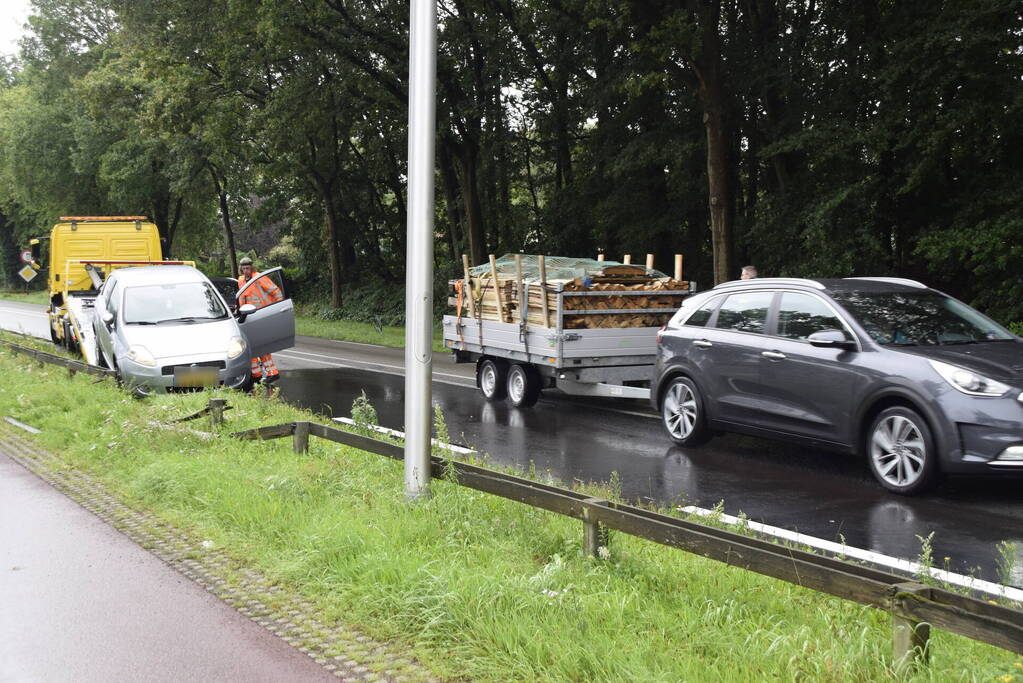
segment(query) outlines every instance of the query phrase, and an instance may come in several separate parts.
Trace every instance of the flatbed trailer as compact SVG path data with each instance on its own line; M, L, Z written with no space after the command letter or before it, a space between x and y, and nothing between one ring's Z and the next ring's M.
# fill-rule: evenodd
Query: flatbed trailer
M632 291L558 291L553 324L549 327L526 323L528 311L523 308L520 322L501 322L475 317L445 315L443 319L443 341L459 363L476 362L477 385L488 400L500 400L506 397L515 405L524 407L536 403L543 388L555 388L572 395L648 399L656 356L658 327L616 327L569 329L565 325L566 316L621 314L673 314L678 308L601 308L596 305L584 309L564 307L564 297L687 296L694 291L695 284L690 282L688 290Z

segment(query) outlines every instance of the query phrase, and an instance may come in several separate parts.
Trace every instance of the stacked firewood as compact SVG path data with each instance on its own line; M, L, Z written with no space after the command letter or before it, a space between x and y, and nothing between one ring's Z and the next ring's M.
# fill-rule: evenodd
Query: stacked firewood
M609 266L590 277L567 280L551 280L546 283L546 316L544 304L544 285L534 281L522 281L526 296L526 321L530 326L557 327L558 292L563 292L564 329L580 329L642 327L658 327L666 323L683 302L684 294L657 294L668 291L688 291L689 283L668 278L651 278L643 267L628 265ZM503 277L498 274L496 290L492 278L485 275L471 278L476 314L486 320L521 323L519 281L514 277ZM571 292L650 292L643 295L572 296ZM462 292L463 317L469 317L468 292ZM456 307L457 299L453 291L448 303ZM625 313L600 313L599 311L630 311ZM588 312L575 315L570 313L575 310Z

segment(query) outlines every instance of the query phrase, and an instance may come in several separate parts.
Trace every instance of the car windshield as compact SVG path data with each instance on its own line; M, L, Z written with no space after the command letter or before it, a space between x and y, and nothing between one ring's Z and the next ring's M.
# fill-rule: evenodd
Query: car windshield
M977 311L953 299L932 291L901 292L835 292L834 297L853 315L876 342L883 345L949 345L1012 340L1014 336L1001 326Z
M203 281L130 287L125 290L124 299L124 322L131 324L155 324L177 322L185 324L225 319L228 314L220 298L209 284Z

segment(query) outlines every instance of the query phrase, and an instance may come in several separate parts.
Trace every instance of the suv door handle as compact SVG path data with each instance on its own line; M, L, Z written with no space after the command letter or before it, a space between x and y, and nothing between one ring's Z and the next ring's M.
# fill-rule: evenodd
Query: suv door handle
M712 342L703 339L693 341L693 345L702 348L708 348L713 346Z
M786 354L776 351L763 351L761 355L764 357L774 360L780 360L786 358Z

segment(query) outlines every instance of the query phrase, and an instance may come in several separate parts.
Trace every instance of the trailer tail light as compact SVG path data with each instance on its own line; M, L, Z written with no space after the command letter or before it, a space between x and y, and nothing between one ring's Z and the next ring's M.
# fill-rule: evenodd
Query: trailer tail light
M661 344L664 332L667 328L667 324L663 324L660 328L657 333L656 338L656 342L659 346Z

